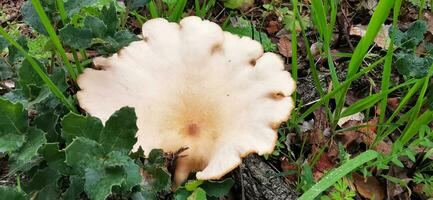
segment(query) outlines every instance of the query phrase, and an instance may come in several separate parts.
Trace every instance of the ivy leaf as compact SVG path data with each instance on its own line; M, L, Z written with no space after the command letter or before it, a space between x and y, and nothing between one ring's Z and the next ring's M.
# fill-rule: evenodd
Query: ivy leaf
M204 200L208 199L206 197L206 193L202 188L198 188L186 199L189 200Z
M403 32L395 28L390 28L389 33L391 36L394 35L393 41L397 46L401 46L405 48L406 49L412 49L418 46L420 42L424 39L424 35L427 31L427 26L425 22L421 20L420 20L413 22L406 32Z
M0 186L0 195L3 199L18 200L26 200L26 194L23 192L19 191L15 188L3 186Z
M0 60L0 80L3 80L12 78L14 74L11 68L7 63L2 60Z
M44 84L43 80L40 77L35 71L30 64L26 58L22 63L21 65L18 69L18 76L19 80L18 81L19 85L23 90L24 93L27 98L32 99L36 98L39 94ZM41 66L43 66L37 60L36 62Z
M48 34L39 18L39 17L36 11L31 2L32 1L27 1L22 5L21 10L21 12L23 16L23 20L28 24L35 30L40 33L45 35L49 35Z
M0 35L0 51L1 51L7 47L9 43L8 42L4 37Z
M175 191L173 199L176 200L185 200L193 193L187 190L184 187L180 187Z
M131 3L130 7L134 10L145 6L149 1L150 0L132 0Z
M10 63L12 63L16 62L18 58L22 58L23 56L19 50L14 46L13 45L9 45L8 47L9 51L8 58ZM27 41L26 37L21 35L16 41L18 44L24 48L24 50L28 51Z
M69 187L62 195L63 199L66 200L74 200L78 199L78 198L83 191L84 193L84 179L79 176L75 175L69 177L69 181L70 181Z
M95 169L102 170L103 166L102 163L104 155L101 145L94 141L83 137L76 137L73 141L65 150L66 154L66 163L70 166L74 168L78 169L82 172L87 169Z
M109 167L119 167L123 166L127 164L129 159L128 160L128 156L121 152L117 151L113 151L109 153L108 153L106 157L107 157L105 161L104 162L104 166Z
M0 98L0 153L6 153L11 152L16 150L22 146L25 140L24 134L27 130L28 125L27 120L27 114L24 110L22 104L18 103L14 104L4 99Z
M193 191L197 189L201 184L203 184L204 181L202 180L189 180L185 185L185 189L189 191Z
M80 12L81 9L85 7L89 6L98 2L98 0L69 0L65 2L64 6L68 16L70 17L75 14Z
M403 51L404 52L398 52L396 55L397 59L396 64L397 69L400 74L410 77L421 78L426 76L430 67L433 62L433 57L420 57L416 55L413 53L407 53Z
M126 175L125 186L129 192L130 191L131 191L134 186L138 185L142 182L143 178L140 173L140 168L133 160L129 159L128 159L127 163L122 167L124 168ZM169 180L170 182L170 179Z
M92 32L88 29L81 29L77 28L70 24L67 25L67 26L61 29L60 30L60 37L64 43L76 49L85 49L90 47L91 46L92 38Z
M65 161L65 151L60 151L59 148L59 144L57 143L46 143L43 147L39 149L39 152L44 159L48 166L52 169L57 170L61 173L67 175L70 170L66 164Z
M152 149L147 160L145 161L149 163L146 164L146 166L159 167L160 167L164 166L165 162L165 160L164 153L162 149Z
M46 137L48 142L56 142L60 140L60 137L56 129L58 122L59 115L53 112L47 112L39 115L34 119L34 125L38 128L42 130L47 133Z
M134 108L128 107L124 107L114 113L107 121L100 137L100 142L104 148L106 152L114 151L118 151L127 153L131 150L137 139L136 139L135 135L138 129L136 125L136 117L135 113Z
M67 144L70 144L74 138L79 137L84 137L95 141L99 141L100 135L103 128L102 122L98 118L90 116L84 116L76 114L71 112L65 116L61 122L62 130L62 135L65 140Z
M112 2L109 7L105 6L103 8L101 12L102 14L100 17L101 19L107 27L107 34L110 35L114 35L117 31L118 26L119 28L119 19L117 16L117 14L114 2Z
M234 184L234 180L230 178L227 178L227 179L220 181L207 181L200 185L201 188L206 191L206 194L210 196L217 197L222 197L228 194L230 190Z
M90 30L91 30L93 38L94 37L105 38L107 34L107 27L102 20L96 17L88 15L84 20L84 28Z
M257 31L255 26L250 22L241 18L237 19L239 20L238 24L235 25L237 26L229 25L223 29L225 30L223 31L227 31L240 36L246 36L251 38L261 43L262 44L265 51L276 51L277 47L269 38L264 32Z
M26 188L26 190L31 191L38 191L49 185L53 184L54 183L55 184L60 177L60 175L56 170L48 168L44 168L39 170L34 174L32 178L28 184Z
M111 190L113 186L120 186L124 179L123 174L123 170L119 167L114 168L106 168L102 175L100 172L92 170L86 170L86 177L85 190L88 195L90 199L99 200L105 200L107 196L111 195Z
M21 148L15 153L11 155L10 160L10 164L11 168L16 169L22 168L23 166L28 165L33 166L31 165L37 163L33 161L32 160L38 155L38 151L46 142L45 133L39 129L37 129L33 127L31 127L28 131L27 136L27 140Z
M56 182L54 182L50 184L41 189L37 194L36 198L34 199L39 200L55 199L59 199L60 195L60 191L57 186Z
M405 39L404 39L407 44L404 44L405 47L409 48L413 48L419 45L420 42L423 41L424 37L424 35L427 31L427 26L425 22L421 20L418 20L411 24L411 25L407 31L405 32L406 34Z
M151 175L152 179L148 180L145 184L145 190L157 192L169 189L170 188L171 180L171 176L167 169L165 167L165 159L163 151L160 149L153 149L149 154L148 158L145 162L144 166L143 166L147 173Z

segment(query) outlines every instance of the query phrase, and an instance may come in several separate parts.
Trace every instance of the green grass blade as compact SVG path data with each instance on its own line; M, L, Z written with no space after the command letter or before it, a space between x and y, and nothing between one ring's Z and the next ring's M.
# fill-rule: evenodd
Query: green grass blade
M324 38L325 36L326 29L327 25L326 26L327 22L326 21L327 17L325 14L325 9L322 0L311 0L311 8L313 12L313 18L317 25L317 29L321 37Z
M304 42L307 48L304 49L307 51L307 55L309 64L310 72L311 70L314 86L322 98L324 94L324 93L323 89L321 85L317 69L315 64L314 57L311 52L310 47L310 43L307 37L303 23L299 23L300 26L303 39ZM302 22L302 19L299 13L298 7L297 10L296 14L298 22Z
M302 195L298 200L313 200L324 191L333 185L337 181L346 175L365 163L374 159L378 156L378 153L372 150L367 150L367 151L350 160L349 160L339 167L333 170L326 175L318 182Z
M374 106L378 102L383 99L387 99L386 98L388 94L393 92L396 90L406 86L409 85L413 84L417 82L416 80L410 80L396 86L394 88L371 95L356 102L343 111L343 112L340 117L343 117L351 115L368 109Z
M292 0L293 6L293 21L291 35L292 47L291 45L292 51L292 71L291 69L292 76L297 83L298 77L298 73L297 46L297 32L295 31L296 29L296 17L298 5L298 0ZM295 103L295 107L297 107L296 104L297 96L297 92L295 91L293 95L292 94ZM293 120L296 121L296 116L292 116Z
M385 22L394 3L394 0L381 0L378 4L368 25L366 33L361 39L354 51L353 55L349 63L349 65L346 79L351 77L356 74L364 58L367 53L370 46L373 42L380 29L382 28L382 24ZM341 111L343 107L345 102L346 94L349 88L349 84L343 88L343 89L339 95L337 95L336 103L335 116L332 123L332 129L334 130L340 117Z
M177 22L180 20L180 19L187 3L187 0L178 0L176 3L175 7L173 12L169 18L170 20L168 21Z
M431 110L427 110L419 117L415 120L410 125L399 139L399 140L401 143L399 144L405 144L417 134L421 127L421 126L426 125L433 121L433 111Z
M388 90L390 84L391 72L391 67L394 50L393 40L395 33L395 31L393 31L390 38L390 44L388 48L385 61L381 83L381 91L385 91ZM382 100L380 104L380 110L379 123L383 123L385 119L386 113L388 95L386 95L386 98L382 99ZM402 0L396 0L393 11L393 27L397 27L398 17L400 13L401 1Z
M148 7L150 14L152 18L157 18L159 17L159 13L157 8L153 0L152 0L148 3Z
M48 76L34 59L34 58L29 55L24 49L24 48L15 41L1 26L0 28L0 33L6 40L20 51L25 57L31 65L32 67L48 87L55 96L60 99L61 102L71 111L77 113L77 111L75 107L68 100L58 88L51 80Z
M39 0L31 0L32 3L41 21L50 37L51 40L62 58L67 70L75 83L77 76L71 64L68 59L65 51L61 43L59 38L56 33L47 16L43 9L43 8Z
M381 58L367 67L345 81L339 86L335 88L330 92L324 96L317 102L315 103L298 118L298 122L304 119L309 115L311 114L323 104L333 97L339 92L350 85L352 81L353 81L365 74L376 67L381 63L383 62L385 58Z

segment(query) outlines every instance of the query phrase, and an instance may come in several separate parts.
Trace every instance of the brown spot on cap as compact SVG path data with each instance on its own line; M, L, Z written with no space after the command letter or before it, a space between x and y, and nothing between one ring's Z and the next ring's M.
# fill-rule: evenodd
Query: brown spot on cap
M212 55L218 52L220 52L224 49L222 49L222 45L220 43L216 43L218 44L215 44L212 46L210 52L211 50L211 55Z
M251 59L249 62L250 65L255 66L256 64L256 59Z
M149 38L147 37L143 37L143 41L146 42L148 42Z
M281 92L271 92L273 93L269 93L268 96L273 99L275 100L279 100L285 97L285 95Z

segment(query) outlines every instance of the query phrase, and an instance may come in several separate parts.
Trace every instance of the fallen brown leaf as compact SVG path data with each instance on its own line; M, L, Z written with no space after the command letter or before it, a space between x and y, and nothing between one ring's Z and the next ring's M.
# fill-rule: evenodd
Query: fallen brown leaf
M296 171L297 170L297 166L293 164L289 164L289 162L287 158L283 157L281 160L281 168L283 172L294 171L292 170ZM293 182L297 181L297 174L295 173L293 174L287 175L286 177L289 181Z
M281 26L280 22L273 20L274 21L270 21L267 27L266 28L266 29L269 34L273 34L278 32L281 28Z
M433 13L429 12L425 12L424 14L424 18L427 23L427 29L432 35L433 33Z
M388 106L389 106L393 109L395 110L398 106L399 104L399 99L396 97L392 97L394 98L388 98L387 102Z
M290 40L289 37L285 36L284 36L279 39L278 46L279 53L283 55L284 57L288 58L292 57L292 45Z
M382 47L380 48L385 49L389 46L390 42L390 38L388 33L391 26L392 25L382 25L382 27L381 29L374 40L377 46ZM363 25L355 25L350 28L350 35L360 36L360 37L364 36L366 32L367 26Z
M384 188L383 188L381 183L378 181L376 177L372 176L366 177L366 178L361 175L357 173L352 173L352 176L354 180L354 183L358 192L359 193L364 197L370 199L380 200L384 199L385 195Z

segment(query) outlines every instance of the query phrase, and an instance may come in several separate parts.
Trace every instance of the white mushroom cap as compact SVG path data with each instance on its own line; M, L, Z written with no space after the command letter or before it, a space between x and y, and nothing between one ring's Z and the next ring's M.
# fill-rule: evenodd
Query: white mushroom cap
M141 146L147 155L153 148L160 148L167 152L174 152L183 147L189 147L184 153L185 157L179 158L176 165L175 182L178 184L185 180L190 172L197 172L197 179L218 179L239 165L242 157L255 152L261 155L273 152L277 136L276 130L281 122L287 120L294 105L290 96L295 90L295 83L288 72L283 69L283 62L280 57L272 53L264 53L261 44L247 37L240 37L224 31L216 24L196 17L186 17L178 24L169 22L164 19L151 19L143 25L143 40L134 42L109 58L96 58L93 63L101 70L87 69L78 77L78 84L81 89L77 95L81 108L105 122L112 113L124 106L130 106L136 109L138 130L137 135L138 140L134 148L134 152Z

